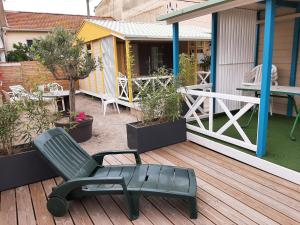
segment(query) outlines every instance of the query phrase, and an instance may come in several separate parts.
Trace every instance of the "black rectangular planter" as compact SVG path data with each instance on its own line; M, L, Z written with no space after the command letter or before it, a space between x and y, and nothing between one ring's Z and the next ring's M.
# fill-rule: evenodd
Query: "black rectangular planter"
M141 153L158 148L178 143L186 140L186 120L182 118L173 122L169 122L151 125L142 127L138 126L138 122L127 124L126 129L127 127L127 141L129 149L137 149L139 153Z
M52 178L58 176L56 172L50 167L46 161L45 161L37 150L32 149L32 150L25 152L13 155L7 156L0 156L0 191L2 191L13 188L44 180Z

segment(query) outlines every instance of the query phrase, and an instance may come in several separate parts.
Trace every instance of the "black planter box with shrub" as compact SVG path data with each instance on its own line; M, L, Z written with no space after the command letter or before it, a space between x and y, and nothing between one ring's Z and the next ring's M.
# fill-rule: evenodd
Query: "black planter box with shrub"
M38 151L33 148L28 151L12 155L6 156L0 156L0 191L2 191L21 186L52 178L58 176L57 174L48 164L42 157Z
M151 150L174 144L185 141L186 139L186 120L183 118L171 122L159 123L151 125L143 126L142 127L141 122L130 123L126 125L127 131L127 141L129 149L137 149L139 153L142 153Z

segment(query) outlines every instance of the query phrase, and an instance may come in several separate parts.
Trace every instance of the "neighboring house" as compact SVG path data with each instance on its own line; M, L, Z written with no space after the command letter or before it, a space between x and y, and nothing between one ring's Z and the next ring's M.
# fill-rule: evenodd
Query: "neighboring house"
M33 40L42 37L46 36L53 28L58 27L63 27L69 30L76 31L84 19L88 18L87 16L79 15L56 14L48 13L25 12L5 11L6 22L6 26L3 27L4 33L4 39L6 50L7 51L13 50L13 44L18 42L25 43L31 45ZM99 17L90 17L93 18L101 18ZM112 19L111 17L106 19Z
M168 25L153 23L139 23L115 21L103 20L95 20L89 19L84 22L77 35L85 41L90 52L95 58L102 57L103 67L103 71L99 68L91 73L89 77L80 81L80 89L85 93L99 97L111 96L119 99L121 104L131 107L133 102L138 99L138 93L137 86L152 85L154 81L149 75L163 65L167 68L172 68L172 26ZM193 54L199 47L198 43L205 41L209 41L211 37L210 31L199 27L189 26L181 26L179 36L180 40L180 53L188 53ZM161 81L162 83L171 81L167 78ZM128 63L130 57L134 59L132 63ZM199 70L196 66L194 70Z
M167 13L201 2L206 2L206 0L102 0L95 9L95 14L99 16L110 16L115 18L118 20L128 21L135 22L157 22L156 20L157 16ZM207 15L182 23L189 25L197 25L206 28L211 28L211 15Z

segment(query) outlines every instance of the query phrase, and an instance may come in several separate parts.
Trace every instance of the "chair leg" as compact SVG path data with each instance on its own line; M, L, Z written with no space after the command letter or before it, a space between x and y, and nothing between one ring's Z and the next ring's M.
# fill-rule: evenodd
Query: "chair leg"
M128 206L129 218L130 220L134 220L138 218L139 216L139 197L141 197L137 194L134 194L130 193L127 195L129 195L127 200L128 202Z
M197 219L198 214L197 207L197 201L196 199L198 198L194 197L196 198L190 198L188 202L189 203L190 217L192 219Z
M119 107L118 108L118 103L115 103L118 113L120 114Z
M103 107L103 113L105 117L107 106L104 102Z

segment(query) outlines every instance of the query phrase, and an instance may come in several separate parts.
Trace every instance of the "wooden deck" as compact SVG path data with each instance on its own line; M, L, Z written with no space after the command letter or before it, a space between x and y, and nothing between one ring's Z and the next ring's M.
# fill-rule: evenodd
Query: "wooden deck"
M199 215L197 220L189 220L186 203L178 200L149 197L140 199L140 218L132 222L128 220L126 208L122 196L101 196L85 199L81 201L72 202L68 215L62 218L54 218L46 211L46 196L60 179L52 179L6 191L1 193L0 225L29 225L33 224L46 225L60 224L65 225L78 225L101 224L105 225L118 224L122 225L139 224L155 224L159 225L178 224L264 224L268 225L277 224L300 224L300 186L294 184L246 165L189 142L185 142L150 152L142 155L143 162L175 165L194 168L197 177L198 187L198 205ZM110 156L104 159L106 164L133 163L133 156Z

